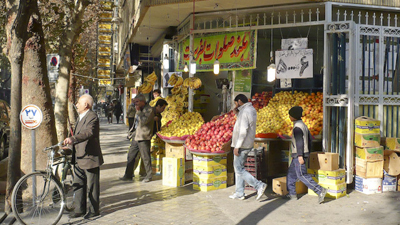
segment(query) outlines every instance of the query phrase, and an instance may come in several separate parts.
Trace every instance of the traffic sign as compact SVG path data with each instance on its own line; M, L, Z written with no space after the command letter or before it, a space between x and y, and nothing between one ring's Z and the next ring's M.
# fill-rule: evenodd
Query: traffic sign
M43 119L43 115L42 112L38 106L34 105L31 104L24 107L21 111L20 116L20 120L23 126L24 126L29 129L35 129L39 127Z

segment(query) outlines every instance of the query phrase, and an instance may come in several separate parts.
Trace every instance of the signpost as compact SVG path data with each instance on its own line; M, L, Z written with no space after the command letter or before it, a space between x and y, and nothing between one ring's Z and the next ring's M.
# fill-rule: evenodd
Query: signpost
M43 119L43 115L42 112L38 106L34 105L31 104L24 107L23 108L20 113L20 120L22 124L22 125L31 130L32 153L32 171L33 173L36 169L36 150L35 133L35 129L39 127ZM33 179L33 196L36 196L35 189L36 185L36 181L37 180Z

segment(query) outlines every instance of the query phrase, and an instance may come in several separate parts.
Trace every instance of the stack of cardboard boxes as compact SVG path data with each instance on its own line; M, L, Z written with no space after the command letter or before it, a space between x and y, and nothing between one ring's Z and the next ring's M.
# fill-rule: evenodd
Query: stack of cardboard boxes
M208 191L226 188L227 186L227 154L219 155L199 155L193 155L193 190Z
M162 165L163 185L175 187L182 186L186 183L192 182L193 178L193 157L189 150L184 147L183 144L177 143L178 144L170 143L165 143L165 156L162 160Z
M400 191L398 187L400 183L400 158L398 154L400 153L400 138L393 138L385 137L383 142L385 146L384 155L384 176L382 185L382 189L384 192L387 191Z
M331 198L336 199L341 197L346 196L345 169L339 169L339 157L338 153L320 152L311 152L309 159L309 168L307 171L319 185L328 190L326 196L327 198ZM308 188L308 195L318 195L312 190Z
M381 121L363 116L355 119L355 133L354 137L355 143L355 190L366 194L381 193L382 191L382 183L384 158L383 153L384 148L380 145L381 141L380 130L380 122Z

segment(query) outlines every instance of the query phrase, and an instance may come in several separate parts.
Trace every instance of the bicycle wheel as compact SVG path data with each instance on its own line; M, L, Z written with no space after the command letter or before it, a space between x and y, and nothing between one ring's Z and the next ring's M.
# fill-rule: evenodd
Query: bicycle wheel
M62 181L64 193L65 195L65 209L70 212L71 211L73 211L74 207L74 200L75 194L73 189L73 185L74 175L72 170L71 165L67 165L64 172L66 174L62 176L64 177L65 176Z
M64 194L60 183L52 176L49 178L46 172L35 172L24 176L17 182L13 190L12 197L12 209L16 218L22 224L26 224L30 225L35 224L56 224L61 218L64 207Z

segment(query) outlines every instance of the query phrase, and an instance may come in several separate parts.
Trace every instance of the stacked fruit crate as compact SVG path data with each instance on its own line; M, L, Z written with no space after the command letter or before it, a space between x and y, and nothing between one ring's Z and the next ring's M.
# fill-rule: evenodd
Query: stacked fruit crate
M264 148L257 148L259 149L254 149L249 153L245 163L244 165L245 167L246 172L247 171L258 180L261 180L262 176L261 170L262 154L264 150ZM247 190L251 190L255 191L256 189L246 183L245 185L245 189Z

